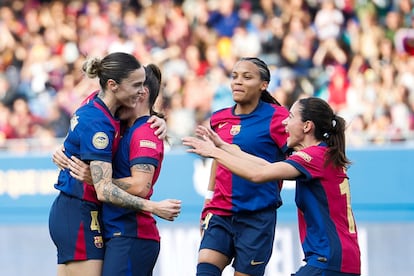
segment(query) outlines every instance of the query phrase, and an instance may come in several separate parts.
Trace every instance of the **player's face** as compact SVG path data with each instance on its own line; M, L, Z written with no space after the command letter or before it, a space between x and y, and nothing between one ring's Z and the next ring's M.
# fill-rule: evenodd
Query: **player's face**
M139 96L143 97L142 100L138 100L138 103L133 108L125 106L121 106L117 111L116 115L118 119L122 120L126 120L130 122L134 122L138 117L142 116L143 106L148 106L148 99L149 91L148 87L144 86L142 91L140 93L139 91Z
M239 104L247 104L252 103L257 101L261 94L263 90L267 88L267 82L261 80L259 70L257 66L253 63L249 61L239 61L234 67L231 76L231 87L234 101Z
M302 118L300 112L300 104L296 102L292 106L290 110L289 117L287 118L282 122L285 127L286 131L289 135L287 141L287 146L291 148L299 149L303 142L305 133L304 130L305 123L303 121L302 123Z
M143 67L142 67L130 73L129 76L120 83L115 95L117 99L121 104L121 105L129 108L133 108L137 105L139 93L142 93L143 89L143 84L145 80L145 71Z

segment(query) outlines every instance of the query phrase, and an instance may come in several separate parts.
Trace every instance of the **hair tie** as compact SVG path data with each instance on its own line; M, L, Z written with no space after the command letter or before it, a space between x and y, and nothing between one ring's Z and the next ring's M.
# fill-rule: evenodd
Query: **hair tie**
M327 139L328 139L330 135L328 134L330 133L325 132L323 135L324 138Z
M335 127L337 123L336 119L334 119L336 118L332 119L332 128L336 128Z

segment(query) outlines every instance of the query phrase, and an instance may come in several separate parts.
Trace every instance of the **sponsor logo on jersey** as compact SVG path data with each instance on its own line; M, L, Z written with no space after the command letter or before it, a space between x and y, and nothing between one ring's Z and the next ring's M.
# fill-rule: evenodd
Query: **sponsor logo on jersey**
M107 147L109 143L109 139L106 133L102 132L96 132L92 139L92 143L96 149L103 149Z
M103 248L103 240L102 236L95 236L94 239L94 244L96 248Z
M144 147L149 148L156 149L156 143L152 141L146 140L140 140L140 147Z
M70 128L72 132L78 123L78 120L79 116L75 115L71 118L70 123Z
M310 162L312 159L312 157L306 153L302 151L299 151L295 153L297 155L307 162Z
M233 125L230 131L230 134L234 136L238 134L239 133L241 129L241 125Z

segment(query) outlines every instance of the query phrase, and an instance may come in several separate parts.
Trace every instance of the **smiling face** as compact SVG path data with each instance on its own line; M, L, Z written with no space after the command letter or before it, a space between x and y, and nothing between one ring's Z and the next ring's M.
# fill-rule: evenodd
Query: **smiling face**
M145 71L143 67L135 70L130 73L128 77L122 80L120 84L119 83L116 90L115 88L115 95L117 99L121 104L121 105L126 107L131 108L135 107L138 101L138 96L143 90L143 86L145 79Z
M267 88L268 82L261 80L259 69L255 64L249 61L244 60L239 62L234 66L231 76L231 87L234 101L239 104L248 104L252 103L256 104L262 92Z
M142 91L140 92L139 93L139 99L137 103L133 108L125 106L121 106L117 111L116 115L118 119L128 121L132 125L135 120L140 117L143 116L143 111L149 113L148 102L148 96L149 92L148 87L144 86Z
M305 130L306 122L304 122L303 123L301 113L300 115L301 105L297 102L292 105L292 106L290 110L289 117L284 120L282 122L285 127L286 131L289 135L287 141L287 146L290 148L296 148L302 144L304 140L305 134Z

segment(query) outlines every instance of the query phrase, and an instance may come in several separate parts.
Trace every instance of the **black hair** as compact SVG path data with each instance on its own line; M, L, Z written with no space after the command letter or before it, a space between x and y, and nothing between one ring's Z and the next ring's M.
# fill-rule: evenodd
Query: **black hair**
M261 80L268 82L270 82L271 76L270 71L266 63L262 60L256 57L244 57L239 60L240 61L247 61L251 62L257 66L258 68ZM260 99L265 102L270 103L276 104L280 106L282 105L266 90L265 90L263 91L262 91Z
M108 80L111 79L120 84L122 80L128 77L130 73L138 69L142 66L138 60L132 55L127 53L120 52L117 52L106 55L103 59L97 58L91 58L85 61L81 69L86 73L88 77L93 78L98 77L101 88L105 90Z
M146 66L145 65L146 78L144 84L144 86L148 88L149 92L149 103L150 113L151 115L155 115L161 118L164 118L164 115L160 113L153 110L153 107L158 96L160 91L162 77L161 79L161 72L158 66L154 64L150 64Z
M315 126L315 138L320 141L325 141L329 146L327 162L331 162L336 166L345 167L351 163L346 156L345 149L345 132L346 124L344 119L338 115L334 114L333 110L327 102L322 99L315 97L310 97L306 98L303 98L298 101L300 105L300 112L303 122L312 121Z
M147 64L149 65L145 66L144 67L146 75L146 78L144 82L144 86L148 88L149 92L149 103L148 103L150 111L150 115L154 115L160 118L161 118L165 119L165 115L161 113L154 110L153 108L157 98L159 95L161 85L162 81L162 76L160 68L157 65L153 64ZM169 143L169 138L168 136L164 138L165 142Z

